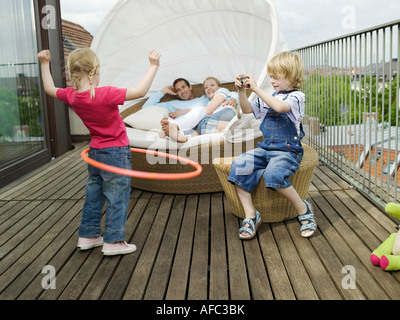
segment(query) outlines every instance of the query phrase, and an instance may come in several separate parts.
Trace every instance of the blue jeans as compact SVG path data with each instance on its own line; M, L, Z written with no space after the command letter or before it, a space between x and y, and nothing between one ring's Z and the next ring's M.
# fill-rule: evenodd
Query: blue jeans
M229 122L235 117L236 113L235 111L230 108L226 107L221 110L221 111L214 113L209 116L208 116L200 121L196 129L200 134L206 134L215 133L217 128L219 120L220 121L224 121Z
M261 178L264 177L265 185L266 188L275 189L284 189L292 186L289 178L293 176L298 169L303 156L303 152L294 152L288 149L288 151L269 151L262 148L257 148L239 156L232 164L230 173L228 179L229 182L239 185L242 189L251 194L256 187Z
M102 170L88 164L88 169L89 175L86 186L86 197L83 209L82 217L79 229L79 236L85 238L97 237L101 235L101 226L102 212L105 202L107 201L105 220L105 230L103 236L104 242L110 243L111 242L125 241L125 226L127 218L127 211L129 203L131 180L130 176L124 176ZM92 159L105 164L122 168L132 169L131 162L131 155L129 147L115 147L113 148L96 149L91 148L88 156Z

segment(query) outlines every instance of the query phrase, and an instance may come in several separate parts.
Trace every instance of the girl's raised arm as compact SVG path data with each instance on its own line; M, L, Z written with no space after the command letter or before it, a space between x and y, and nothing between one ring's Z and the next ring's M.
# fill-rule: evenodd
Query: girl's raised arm
M161 55L153 49L149 54L150 66L147 73L137 86L133 88L127 89L126 100L132 100L144 97L149 90L157 72L160 64L160 59Z
M49 50L44 50L40 52L39 51L38 56L39 62L41 63L41 67L43 83L46 94L54 98L57 98L57 95L56 95L58 88L55 87L53 78L50 71L50 67L51 55Z

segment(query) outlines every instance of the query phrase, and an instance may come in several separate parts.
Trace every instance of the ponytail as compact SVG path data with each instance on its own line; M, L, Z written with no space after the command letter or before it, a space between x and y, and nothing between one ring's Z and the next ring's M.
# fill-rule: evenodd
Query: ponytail
M95 53L91 49L87 48L80 48L73 51L70 55L68 59L68 67L71 78L72 83L74 88L78 90L83 76L87 76L89 80L90 84L90 88L91 98L94 99L95 97L95 88L93 84L93 79L97 72L100 65L97 57Z
M91 98L94 99L95 97L95 88L93 84L93 78L97 71L97 66L96 68L91 70L88 75L88 76L90 83L90 88Z

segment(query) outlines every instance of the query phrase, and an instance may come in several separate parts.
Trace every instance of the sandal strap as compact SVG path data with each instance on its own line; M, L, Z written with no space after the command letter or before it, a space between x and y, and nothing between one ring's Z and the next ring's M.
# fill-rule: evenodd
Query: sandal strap
M248 233L250 236L254 233L254 230L251 229L247 227L242 227L241 229L240 227L239 234L240 235L244 232Z
M298 219L300 222L305 221L310 221L314 220L314 215L313 213L310 213L306 214L300 215L299 214Z
M300 229L300 233L301 232L308 230L314 231L316 230L315 223L313 222L311 223L302 225Z
M249 228L244 226L246 225L247 223L254 232L255 229L255 225L253 220L251 219L244 219L242 223L243 228Z

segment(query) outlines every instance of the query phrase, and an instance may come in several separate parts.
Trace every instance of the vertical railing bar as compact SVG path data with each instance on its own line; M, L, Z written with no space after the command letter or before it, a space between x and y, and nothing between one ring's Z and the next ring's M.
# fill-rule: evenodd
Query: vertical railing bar
M334 123L332 120L334 115L333 106L334 99L333 92L333 83L334 71L333 50L333 42L330 42L329 47L329 61L330 69L329 84L330 110L330 120L329 127L331 127ZM331 130L329 130L329 147L330 145L329 154L329 162L332 162L333 156L333 151L334 143ZM327 132L328 134L328 129Z
M328 146L327 135L325 134L326 130L328 115L327 113L328 111L328 99L326 87L327 87L327 63L326 48L327 44L323 44L322 48L323 78L323 84L321 87L323 98L325 109L324 108L323 119L323 123L321 123L322 128L321 133L322 138L323 136L324 154L325 159L328 159Z
M344 47L343 42L344 40L342 38L341 43L341 62L340 60L341 68L341 83L340 102L340 113L341 121L340 132L341 130L340 139L341 140L340 143L341 148L342 150L344 145L343 140L343 113L342 109L343 99L343 63L344 55L343 57ZM343 160L340 164L342 170L344 171L345 171L345 169L343 170Z
M338 153L338 146L342 140L340 133L339 135L341 123L340 101L340 89L341 83L340 78L341 80L342 73L340 65L340 61L341 41L337 39L336 44L337 42L336 55L336 64L337 68L336 77L336 83L335 87L336 93L336 104L335 109L337 116L336 114L335 121L335 131L336 131L335 135L336 147ZM341 170L342 169L341 162L339 162L339 158L337 155L335 163L335 166Z
M397 27L397 46L396 44L397 50L397 69L396 76L397 80L396 89L396 124L395 145L395 151L396 159L400 161L398 154L399 156L399 119L400 97L400 91L399 87L400 79L400 65L399 61L400 55L400 24L398 24ZM395 175L394 179L395 183L394 192L394 202L397 202L397 191L398 187L397 183L398 175L398 170L396 169L395 171ZM396 168L399 168L398 167L398 163L396 163Z
M358 163L360 163L361 157L361 149L362 143L361 141L363 137L362 134L362 113L363 115L362 108L361 98L362 94L362 81L361 77L362 69L362 48L363 36L361 33L359 36L359 45L358 49L359 53L358 61L359 61L358 77L359 81L358 110L359 114L358 123L358 133L359 137L358 146ZM358 177L357 179L360 186L361 184L361 166L362 165L358 166Z
M345 41L344 56L343 54L344 60L344 79L343 83L344 87L344 104L346 108L347 111L345 115L345 123L344 132L342 132L344 136L344 145L346 149L346 157L347 155L348 141L348 137L347 132L349 131L348 128L348 113L349 111L347 98L348 74L348 38L347 38L343 41ZM345 166L345 170L346 174L350 176L350 172L349 170L350 168L348 163L346 160Z
M366 76L367 56L366 51L367 53L367 34L363 32L362 37L363 41L360 47L361 52L363 47L364 49L363 54L361 54L361 58L360 63L361 67L360 71L363 73L363 77L360 78L360 85L362 89L360 93L360 108L363 103L363 109L362 124L361 129L362 127L363 139L362 143L363 149L363 166L360 166L360 173L365 170L367 152L366 147L367 147L366 140L366 124L367 120L366 101ZM362 187L365 188L365 173L362 176ZM360 142L361 144L361 139Z
M355 81L355 90L354 94L355 104L358 105L358 120L357 143L358 147L357 148L357 152L355 155L355 163L360 163L361 153L361 141L362 137L361 132L362 114L361 101L361 73L362 65L361 61L362 57L362 34L359 34L356 39L358 39L356 44L357 52L358 53L356 67L355 71L356 79L358 74L358 81ZM360 181L361 177L360 173L361 171L360 166L356 166L357 173L356 171L358 186L362 182ZM358 93L358 102L357 99L357 90L359 90ZM359 86L359 89L356 87Z
M369 185L368 190L371 190L372 184L372 161L373 157L372 153L373 145L374 145L372 139L372 124L376 125L375 124L375 121L379 121L376 118L376 112L373 113L374 117L374 122L370 121L369 126L369 140L370 150L369 154L370 154L369 158L370 164L369 168L370 168L368 181L369 179ZM372 81L373 77L372 75L373 61L373 42L376 37L374 32L371 32L370 45L370 89L369 87L370 94L370 107L371 117L372 115L372 107L373 99L372 101L373 89Z
M392 25L389 29L389 37L390 39L389 44L389 72L388 76L389 80L388 105L388 129L387 133L388 139L388 153L389 163L391 162L392 154L392 137L391 130L392 132L391 123L391 117L392 113L391 102L391 95L392 77L391 79L392 73L392 49L393 51L392 44L393 38ZM387 178L387 183L386 188L387 186L386 202L389 202L392 179L392 166L389 165L389 170ZM386 28L385 30L385 34L387 32ZM386 40L385 42L385 48L386 46ZM396 158L394 161L396 162ZM396 165L396 163L393 164ZM397 166L396 169L397 171Z
M368 58L367 53L368 39L368 35L366 32L364 35L364 90L363 94L364 98L364 110L365 118L363 118L364 142L363 147L364 145L364 157L363 161L364 163L364 167L363 172L364 170L363 178L364 176L363 183L363 188L365 188L366 182L366 168L367 158L369 155L369 150L366 149L369 148L367 144L367 133L366 129L369 121L368 120L371 112L366 110L367 104L367 68Z
M384 176L383 172L384 166L384 158L385 151L384 144L385 137L384 139L385 127L385 107L384 103L385 91L385 56L386 52L385 47L386 36L385 31L386 30L382 29L382 88L381 93L382 99L382 103L381 108L382 106L381 117L382 118L381 125L381 153L382 155L380 159L381 172L380 179L380 193L379 198L382 199L383 197ZM390 173L390 155L388 158L388 163L387 163L389 171ZM379 78L377 74L378 80L380 80L380 76ZM379 94L378 92L378 96L379 98ZM378 103L379 105L379 100Z
M355 57L355 47L353 50L353 46L356 43L354 37L350 37L350 56L349 54L350 63L349 69L350 73L349 80L349 112L350 131L349 136L350 144L349 142L350 148L349 152L350 158L349 164L351 169L350 172L353 179L355 178L354 173L355 175L355 151L356 153L355 144L355 139L357 138L355 130L355 114L356 116L355 108L355 104L353 104L352 90L352 86L354 82L353 79L353 74L354 76L353 70L355 70L356 61L353 62L353 57ZM354 107L354 113L353 110L353 105Z
M379 30L376 30L376 39L375 60L375 110L377 118L377 121L375 122L375 126L374 130L375 134L375 139L374 143L375 149L374 163L375 163L374 185L374 193L376 196L377 192L377 185L378 167L379 165L377 161L377 150L378 146L377 141L378 133L377 135L378 129L379 120L378 101L378 75L379 71L378 67L379 63Z

